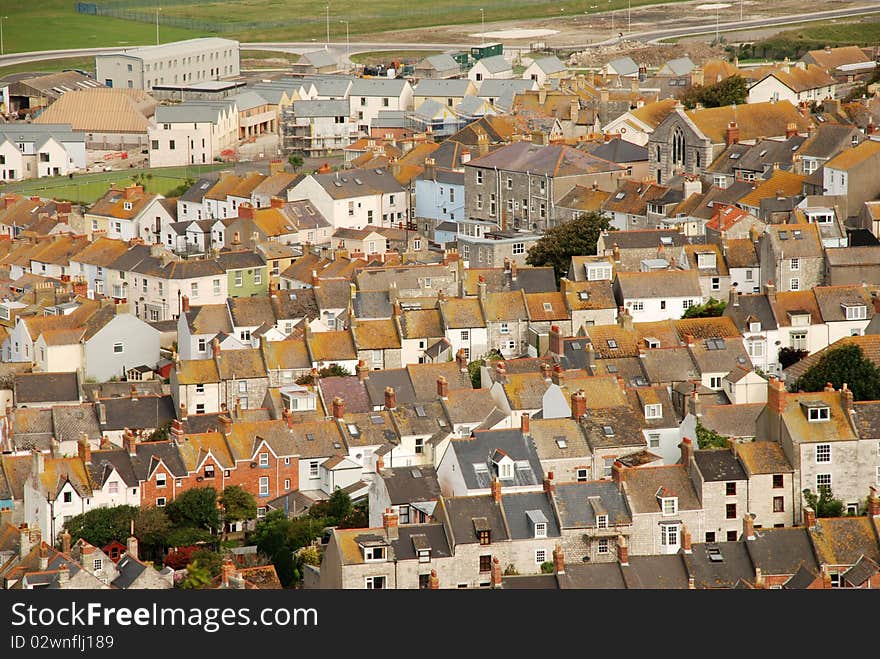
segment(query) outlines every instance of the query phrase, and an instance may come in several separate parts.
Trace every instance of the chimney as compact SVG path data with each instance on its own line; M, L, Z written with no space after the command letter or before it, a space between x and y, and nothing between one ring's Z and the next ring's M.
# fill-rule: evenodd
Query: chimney
M186 295L181 296L181 313L188 313L190 310L190 298Z
M137 437L129 428L125 428L123 432L123 436L122 440L123 448L130 456L136 456Z
M692 554L692 537L690 532L686 526L682 525L681 532L681 548L685 554Z
M593 374L593 370L595 367L595 350L592 342L588 342L585 351L585 370L591 375Z
M394 410L396 407L396 391L391 387L389 386L384 389L385 409L388 410Z
M734 282L729 289L729 294L728 307L739 307L739 297L736 284Z
M144 188L139 185L132 184L126 187L123 191L123 195L124 199L131 199L138 195L144 193Z
M552 374L551 376L552 369L550 365L545 362L541 362L540 367L542 376L545 382L550 382L552 379Z
M214 360L219 360L221 356L221 348L219 340L215 337L212 341L212 352Z
M344 400L338 396L333 398L332 405L332 410L333 416L337 419L343 419L344 416L345 406Z
M34 546L42 542L41 532L39 528L29 528L26 522L19 526L19 540L20 544L19 551L19 555L20 559L24 559Z
M743 540L755 540L754 520L750 513L746 513L743 517Z
M804 527L808 528L812 528L816 526L816 514L812 507L806 506L803 510L803 523Z
M218 417L219 427L220 432L225 436L231 435L232 423L231 419L228 415L224 414Z
M553 559L555 572L557 575L565 573L565 569L564 554L560 544L557 544L553 552Z
M760 567L755 567L755 581L754 585L756 589L765 589L765 582L764 577L762 571Z
M282 418L286 423L289 428L293 428L293 417L292 413L290 409L285 406L282 411Z
M699 395L698 391L694 389L689 399L689 411L691 414L699 419L702 415L702 404Z
M237 231L233 233L232 244L233 246L237 246L241 244L240 232Z
M383 527L386 537L389 541L398 540L398 530L399 518L398 513L394 512L392 508L388 507L383 514Z
M239 205L238 210L238 218L254 219L254 209L252 205L246 202Z
M173 419L171 425L170 436L173 444L178 445L183 441L184 435L183 427L181 421L177 419Z
M546 102L547 90L544 86L538 90L538 103L543 106Z
M877 495L877 488L873 486L869 486L869 495L867 501L867 516L874 518L880 517L880 499Z
M621 259L620 249L618 243L614 242L612 250L613 259L615 263L620 263Z
M127 552L133 559L138 559L138 540L134 533L134 522L132 519L131 526L131 533L127 540Z
M552 365L551 380L553 384L560 385L562 380L561 375L564 372L560 363L557 362Z
M435 160L429 157L424 160L424 178L434 180L436 171L435 166Z
M383 470L385 466L383 457L381 455L377 456L375 467L377 473L379 473Z
M180 405L179 417L181 421L186 421L188 417L188 413L186 405L182 402Z
M462 150L460 156L460 161L462 165L467 164L471 159L471 154L470 150Z
M612 466L612 480L620 484L622 483L624 474L624 466L619 460L615 460Z
M776 288L773 280L769 280L764 286L764 294L767 296L768 300L775 303L776 301Z
M429 589L438 589L440 588L438 576L436 570L432 569L430 574L429 585Z
M71 548L71 541L72 539L70 534L66 529L61 533L62 548L62 552L69 555Z
M286 202L285 200L276 196L270 197L270 207L277 209L285 207Z
M559 326L557 325L552 325L550 329L549 338L549 350L551 354L559 356L564 355L564 343Z
M787 140L798 134L797 125L794 123L788 123L786 126L786 130L785 134Z
M528 435L530 431L530 415L527 413L523 413L521 416L521 425L520 430L523 435Z
M478 280L478 299L485 302L487 295L487 285L483 276L484 275L479 275Z
M221 586L224 588L230 588L230 578L236 570L234 563L231 559L225 559L222 564L221 569Z
M544 493L552 495L556 491L556 487L554 481L554 471L549 471L546 476L543 480L543 489Z
M624 331L628 332L632 332L634 328L632 315L630 314L629 310L623 308L619 312L618 317L618 321L620 326Z
M76 277L72 282L72 292L75 297L86 297L88 293L88 284L87 280L83 277Z
M491 483L491 495L495 503L500 504L502 496L502 486L500 480L496 477L494 477Z
M842 406L847 412L852 413L853 409L853 403L854 399L852 391L848 388L848 384L844 382L841 387L840 391L841 395L841 402Z
M681 450L680 465L681 463L686 469L694 455L693 443L690 438L684 437L679 446Z
M448 399L448 387L449 387L447 379L442 375L437 378L437 393L438 397L444 400Z
M498 557L492 557L491 576L491 588L498 589L502 588L502 572Z
M621 566L628 566L628 544L626 536L620 535L618 538L618 561Z
M686 333L684 336L685 342L687 346L694 346L695 344L695 338L693 334Z
M85 433L81 433L78 442L78 457L86 464L91 464L91 447L89 443L87 435Z
M587 404L584 390L581 389L571 394L571 407L572 419L578 421L586 415L587 408Z
M369 379L369 370L366 365L364 360L359 360L356 369L356 374L360 381L364 381Z
M518 271L518 267L517 263L514 259L511 263L510 273L511 281L517 281Z
M771 375L768 379L768 388L767 403L771 411L777 414L781 414L785 409L787 393L783 384L777 377Z
M498 380L503 381L506 379L507 372L506 371L506 363L502 360L498 360L495 365L495 369L496 375Z
M738 126L735 121L730 121L725 131L725 142L728 147L739 142L740 136L740 131Z
M48 547L44 544L41 543L39 553L39 566L41 571L46 571L48 567Z
M456 355L456 360L458 364L461 373L468 373L468 366L467 359L465 354L464 349L460 349Z

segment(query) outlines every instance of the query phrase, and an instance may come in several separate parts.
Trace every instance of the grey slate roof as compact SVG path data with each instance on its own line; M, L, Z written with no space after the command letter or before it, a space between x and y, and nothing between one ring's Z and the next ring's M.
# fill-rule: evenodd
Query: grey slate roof
M101 430L120 430L126 427L138 429L158 428L175 418L175 406L171 396L147 396L134 399L128 398L104 399L99 403L105 406L106 423L101 426Z
M432 559L451 557L452 551L447 540L443 525L438 523L422 524L403 525L398 528L398 539L391 542L394 552L394 557L398 560L412 560L418 558L416 544L423 548L430 548Z
M391 505L408 504L414 502L435 501L441 494L440 487L435 468L430 466L421 466L419 467L398 467L390 469L383 469L380 474L390 497Z
M733 481L743 481L747 479L744 469L730 450L724 449L709 449L694 451L694 458L704 480L708 482Z
M489 73L495 74L510 70L512 67L510 63L505 59L503 55L496 55L489 57L480 59L478 62L483 64Z
M556 502L563 528L596 528L596 514L607 514L609 527L630 524L632 520L625 497L620 491L618 485L612 481L590 481L592 482L557 484L556 489Z
M452 534L453 545L466 544L477 544L479 540L477 528L490 531L490 539L492 543L509 540L500 505L496 504L490 495L441 498L438 508L439 521L447 524Z
M415 87L413 91L415 96L422 97L464 97L473 82L464 77L463 79L425 79L419 82Z
M115 566L120 575L111 583L116 587L122 589L128 589L145 570L149 567L125 553Z
M351 116L349 100L317 100L301 100L293 102L293 109L295 117L335 117L339 116L346 117Z
M221 113L230 111L236 107L234 101L230 100L222 101L189 101L175 105L161 105L156 107L154 119L158 123L219 123Z
M313 66L317 68L322 68L328 66L333 66L337 65L337 54L331 50L323 50L323 49L303 54L302 59L306 61Z
M623 163L648 161L648 153L646 147L640 146L619 138L615 138L598 146L589 150L589 152L596 156L612 162Z
M560 72L565 71L567 67L555 56L551 56L534 60L533 64L536 64L545 74L549 75Z
M448 54L437 54L426 58L419 64L426 63L432 68L437 71L446 71L452 69L459 69L459 64Z
M487 79L483 81L479 87L478 96L482 98L499 98L506 95L511 98L517 93L530 90L535 86L534 81L514 78L515 79Z
M368 97L372 96L385 97L398 97L409 83L403 79L363 78L357 78L353 81L349 94L350 97Z
M502 505L512 540L522 540L535 538L534 523L546 523L547 538L557 538L561 535L550 500L545 492L527 492L525 493L516 493L502 494Z
M364 382L368 397L371 405L376 406L384 405L386 387L392 387L395 391L397 405L415 403L417 399L408 371L404 368L374 371L370 371L369 376Z
M16 405L40 402L67 402L79 400L79 379L77 373L42 373L16 374L14 382L14 401Z
M453 440L450 446L454 448L461 470L463 478L468 489L484 489L490 486L492 478L498 474L492 462L493 455L500 449L516 462L529 463L521 468L517 466L514 470L514 478L501 480L502 485L515 486L535 485L540 484L544 474L535 448L522 434L519 428L501 430L475 431L473 439L461 440ZM475 471L475 465L485 465L486 470Z
M691 554L683 554L689 576L694 578L695 587L699 589L733 588L743 580L753 582L756 575L744 542L721 542L719 543L693 543ZM715 556L716 560L710 559L710 553Z
M818 572L819 568L814 555L808 532L805 528L766 528L756 530L756 538L744 542L752 562L755 566L761 568L765 575L776 575L795 574L802 565L806 566L810 571Z

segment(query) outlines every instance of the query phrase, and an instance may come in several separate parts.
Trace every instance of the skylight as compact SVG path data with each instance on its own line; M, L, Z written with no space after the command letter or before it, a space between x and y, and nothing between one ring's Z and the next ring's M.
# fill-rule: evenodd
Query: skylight
M567 442L564 436L559 436L555 438L556 445L557 443L558 448L563 449L567 448Z
M617 349L618 347L616 340L612 339L607 339L607 344L609 348L613 349Z
M606 425L604 426L603 427L603 432L606 437L613 437L614 435L614 431L612 427L613 426Z

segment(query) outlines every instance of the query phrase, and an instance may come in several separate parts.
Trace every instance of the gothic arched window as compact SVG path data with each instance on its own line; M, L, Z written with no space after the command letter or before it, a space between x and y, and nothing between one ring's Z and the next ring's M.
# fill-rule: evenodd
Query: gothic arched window
M684 163L685 143L685 139L682 130L678 127L673 129L672 138L672 165L679 165Z

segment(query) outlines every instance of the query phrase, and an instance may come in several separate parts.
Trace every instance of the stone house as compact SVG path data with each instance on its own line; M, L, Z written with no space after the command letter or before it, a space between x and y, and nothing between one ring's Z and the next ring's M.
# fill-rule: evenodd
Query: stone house
M758 250L760 265L761 286L773 282L777 291L793 291L808 290L824 283L825 269L825 261L821 238L818 228L815 224L799 224L795 225L768 225L758 241Z

